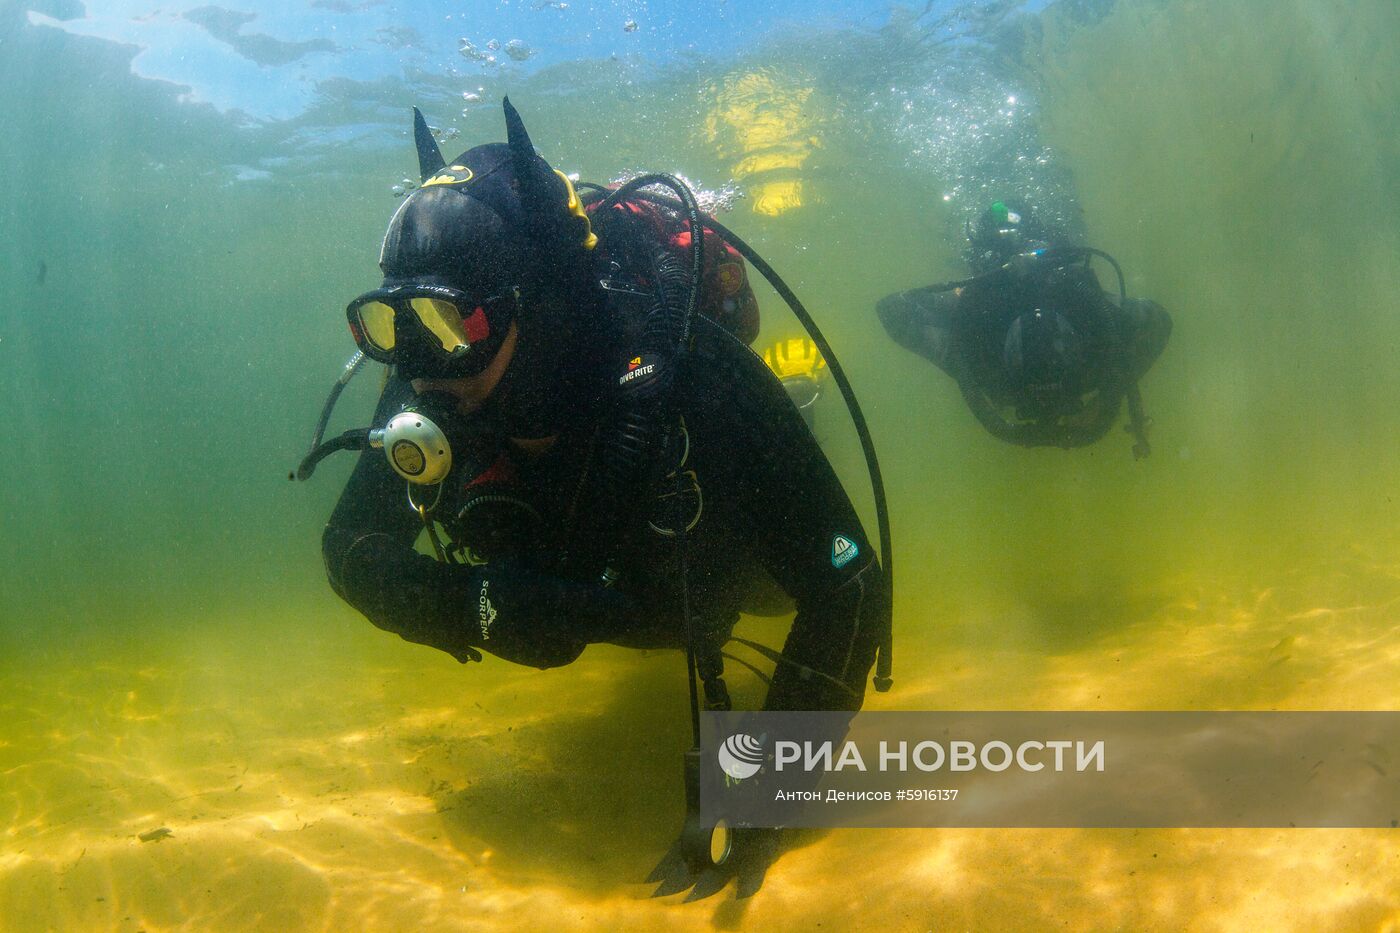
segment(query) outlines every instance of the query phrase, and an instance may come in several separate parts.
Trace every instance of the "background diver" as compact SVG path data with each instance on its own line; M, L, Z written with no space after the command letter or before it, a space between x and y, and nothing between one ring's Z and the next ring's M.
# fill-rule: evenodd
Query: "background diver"
M721 653L741 610L797 608L782 653L736 638L775 662L764 703L765 710L858 710L870 670L889 631L888 579L845 491L777 376L747 346L758 330L757 308L738 254L700 219L690 191L667 176L650 176L612 190L589 186L584 195L537 154L516 111L504 102L509 143L478 145L446 164L419 114L415 125L423 182L394 212L379 254L383 284L350 302L346 317L362 354L391 367L370 432L348 432L307 457L301 475L332 449L364 449L325 529L322 550L332 589L379 627L467 662L488 654L540 669L569 664L590 644L687 648L710 708L728 708ZM776 848L774 830L735 831L730 859L701 867L673 852L653 876L663 893L711 894L737 875L741 894L755 891ZM415 541L426 529L438 559L416 552ZM643 189L669 183L674 197L657 198ZM798 365L816 378L817 363Z
M904 347L928 359L956 380L965 400L981 424L997 438L1022 446L1080 447L1095 443L1111 429L1127 399L1134 455L1140 459L1150 453L1138 383L1166 346L1173 325L1166 311L1154 301L1128 298L1119 265L1104 252L1056 241L1024 204L997 201L968 226L968 261L973 275L963 280L888 295L877 304L877 313L890 336ZM1095 257L1109 262L1118 276L1118 290L1111 296L1103 290L1090 264Z

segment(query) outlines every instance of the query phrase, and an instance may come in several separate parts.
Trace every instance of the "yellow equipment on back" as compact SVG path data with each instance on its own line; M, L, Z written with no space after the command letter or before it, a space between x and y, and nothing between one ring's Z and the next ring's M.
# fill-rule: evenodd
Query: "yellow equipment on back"
M797 377L805 377L818 382L827 374L826 363L819 351L810 339L803 337L776 341L763 351L764 363L782 380Z

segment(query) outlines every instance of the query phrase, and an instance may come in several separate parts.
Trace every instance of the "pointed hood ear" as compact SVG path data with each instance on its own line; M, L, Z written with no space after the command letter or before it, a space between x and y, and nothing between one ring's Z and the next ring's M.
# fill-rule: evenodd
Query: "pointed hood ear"
M516 177L524 184L533 179L537 171L536 164L537 154L518 112L509 101L508 97L503 97L503 107L507 128L507 140L511 151Z
M507 140L515 176L518 182L521 201L526 214L534 224L547 223L552 214L550 191L554 173L536 151L520 116L507 97L502 99L507 128Z
M566 245L582 245L585 250L593 249L597 241L581 202L568 179L548 164L536 151L518 112L506 96L503 100L503 109L507 126L507 138L515 177L518 183L521 205L534 236L548 241L552 249L562 241Z
M549 214L549 185L551 172L549 166L539 155L525 130L525 122L511 103L511 98L502 97L501 108L505 113L505 144L511 148L511 166L515 171L515 181L519 182L521 205L525 210L525 215L536 228L536 234Z
M426 181L444 167L446 163L436 142L420 110L414 106L414 135L420 167L421 181Z

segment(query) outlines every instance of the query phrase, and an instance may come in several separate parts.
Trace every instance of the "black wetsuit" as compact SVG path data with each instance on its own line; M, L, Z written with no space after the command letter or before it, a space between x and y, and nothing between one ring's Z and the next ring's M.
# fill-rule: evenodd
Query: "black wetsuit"
M674 401L690 439L685 471L694 471L704 510L685 542L691 612L713 659L739 613L775 581L795 605L797 613L782 653L793 664L779 663L765 706L770 709L859 709L890 604L872 547L839 480L775 377L743 342L706 318L698 319L694 348L676 385ZM664 480L635 492L645 500L614 537L616 584L602 587L596 577L560 569L587 564L559 553L570 527L592 504L573 500L596 460L590 452L605 389L546 454L512 458L543 519L536 546L513 559L474 566L441 563L413 550L423 522L406 506L405 482L391 471L381 450L363 453L324 532L323 551L330 582L337 593L381 628L466 660L481 651L540 669L570 663L591 643L683 647L678 538L659 535L647 525L659 494L674 488ZM381 424L412 394L400 380L390 379L374 423ZM810 674L803 667L837 678L846 690Z
M1172 329L1171 319L1162 307L1151 300L1129 299L1121 308L1103 292L1093 274L1083 267L1060 271L1052 280L1025 280L1004 269L981 277L959 288L935 285L889 295L878 302L876 311L889 335L902 346L926 358L956 380L970 408L985 427L1002 440L1021 445L1074 447L1091 444L1103 437L1117 419L1126 393L1148 370L1165 348ZM1083 339L1085 353L1075 384L1067 394L1065 412L1052 419L1021 420L1004 416L1003 409L1015 405L1016 387L1009 384L1002 360L1008 327L1019 315L1039 307L1053 308L1070 320Z

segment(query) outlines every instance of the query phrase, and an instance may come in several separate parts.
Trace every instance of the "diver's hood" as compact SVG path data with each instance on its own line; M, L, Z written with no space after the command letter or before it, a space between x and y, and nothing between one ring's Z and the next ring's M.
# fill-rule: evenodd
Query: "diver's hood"
M518 326L519 338L512 361L490 401L515 437L545 436L559 430L559 372L581 317L594 310L586 297L596 290L591 251L596 243L587 215L570 182L536 153L519 115L507 99L503 101L508 142L477 145L447 163L420 112L415 107L415 138L422 182L392 217L379 255L385 286L442 285L481 299L519 288L518 318L494 330L482 354L494 356L511 322ZM445 378L468 373L425 352L417 352L410 334L402 350L409 375ZM469 366L479 372L481 361L476 358Z
M415 136L422 182L393 216L381 250L380 263L387 285L415 283L449 285L475 294L496 291L505 286L530 284L557 285L579 264L575 261L595 244L589 224L571 184L536 153L517 111L506 98L503 102L509 142L483 144L467 150L448 163L444 159L421 113L415 108Z
M444 285L481 299L501 292L519 283L523 269L522 248L505 217L479 199L464 196L444 187L423 187L412 193L392 218L384 239L379 260L385 287L406 284Z

